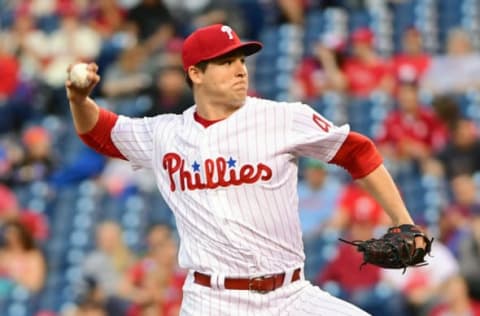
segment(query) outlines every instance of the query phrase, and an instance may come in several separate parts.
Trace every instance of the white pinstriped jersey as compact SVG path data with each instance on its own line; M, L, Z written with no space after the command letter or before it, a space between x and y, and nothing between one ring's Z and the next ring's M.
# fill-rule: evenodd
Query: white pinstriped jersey
M112 140L123 155L135 166L152 169L155 174L159 190L174 213L180 237L179 263L182 267L208 273L219 273L231 277L265 275L303 266L304 256L298 212L297 181L297 156L309 156L325 161L331 160L349 133L349 125L335 126L307 105L299 103L284 103L248 97L244 105L229 117L206 128L194 119L195 105L180 115L167 114L150 118L134 119L120 116L112 131Z

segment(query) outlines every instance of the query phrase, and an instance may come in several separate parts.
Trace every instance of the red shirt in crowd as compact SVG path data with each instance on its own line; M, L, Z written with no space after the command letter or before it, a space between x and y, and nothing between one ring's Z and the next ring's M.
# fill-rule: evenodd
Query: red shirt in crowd
M425 73L430 64L431 57L426 54L412 55L402 54L398 54L393 58L392 63L393 70L395 77L400 80L404 80L408 81L415 80L419 80L421 76Z
M182 298L182 288L186 278L186 273L181 270L175 270L171 277L170 281L162 301L159 315L174 315L176 310L181 306ZM153 263L150 258L145 258L133 266L129 272L129 277L133 284L140 287L144 281L149 269ZM142 315L142 310L141 306L134 305L128 312L128 316L138 316Z
M0 55L0 100L2 96L9 97L14 93L19 83L19 65L15 57L7 55Z
M369 64L363 62L356 58L347 59L343 67L344 72L348 82L348 88L350 93L357 97L367 97L374 91L378 89L383 80L392 75L392 69L388 63L380 59L373 63Z
M303 90L303 94L306 99L314 98L319 96L324 89L326 84L325 79L325 74L320 63L313 58L307 58L302 61L299 66L294 75L295 79L301 86Z
M435 151L441 149L445 144L447 140L447 130L443 123L437 118L433 111L425 108L419 108L416 116L406 114L400 111L395 111L389 114L383 124L383 128L377 140L378 143L385 144L400 145L404 140L415 141L421 143L430 149Z
M324 284L329 281L333 281L339 284L342 289L350 293L357 290L366 289L373 287L380 281L380 268L369 264L362 266L361 271L355 271L353 274L351 269L355 269L356 267L360 267L363 262L363 254L357 251L356 248L346 244L340 244L336 257L326 265L317 278L317 282L320 284Z

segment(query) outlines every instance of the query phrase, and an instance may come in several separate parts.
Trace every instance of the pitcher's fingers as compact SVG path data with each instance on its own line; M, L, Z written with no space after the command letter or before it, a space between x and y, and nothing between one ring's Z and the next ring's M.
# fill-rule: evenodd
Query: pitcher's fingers
M420 248L424 249L426 248L426 244L425 240L423 236L419 236L415 237L415 244L416 248Z
M89 63L87 67L88 69L93 71L96 72L97 72L99 67L98 66L96 63Z
M89 73L88 76L88 80L92 83L98 83L100 80L100 76L98 74L94 73Z

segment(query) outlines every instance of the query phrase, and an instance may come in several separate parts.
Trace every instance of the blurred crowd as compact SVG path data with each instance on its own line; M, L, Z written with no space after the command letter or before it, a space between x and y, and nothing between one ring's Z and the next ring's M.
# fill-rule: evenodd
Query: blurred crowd
M388 271L362 264L362 257L352 246L338 243L337 238L366 239L381 235L391 223L379 205L338 168L309 158L299 160L299 211L305 239L306 277L328 291L359 306L375 315L480 315L480 140L478 131L480 107L480 52L471 24L459 23L445 30L436 46L423 24L407 23L399 29L394 45L384 45L389 34L382 26L397 24L393 13L403 8L419 6L416 1L308 0L16 0L0 0L0 315L130 315L178 315L185 272L178 267L176 257L178 242L173 217L160 213L167 209L156 191L152 175L132 170L125 162L104 158L81 143L73 130L64 89L67 65L81 61L98 63L102 81L93 94L101 105L117 113L138 117L181 112L193 104L193 96L186 83L181 61L182 40L195 28L215 23L230 24L242 38L265 41L265 52L249 60L252 96L277 97L261 78L262 68L289 67L287 84L279 83L279 90L286 89L285 99L306 102L338 124L351 123L352 129L364 132L375 141L396 181L416 222L436 238L428 266L402 271ZM107 214L85 225L89 242L85 242L79 255L67 265L56 261L71 254L63 239L77 240L66 225L76 219L74 207L87 205L81 196L90 184L103 202L92 206L93 212ZM276 43L268 41L270 32L312 34L296 59L261 58L275 54ZM148 206L149 216L137 227L135 239L126 233L139 218L130 217L136 204L126 203L132 195ZM335 16L334 24L316 31L309 22L315 17ZM480 5L473 1L438 0L438 4L471 5L480 21ZM376 11L391 17L375 25ZM287 52L298 52L297 42L287 42ZM352 22L359 12L371 19ZM364 115L368 117L366 126L354 124ZM67 200L68 192L78 192L77 200ZM66 267L78 270L71 278Z

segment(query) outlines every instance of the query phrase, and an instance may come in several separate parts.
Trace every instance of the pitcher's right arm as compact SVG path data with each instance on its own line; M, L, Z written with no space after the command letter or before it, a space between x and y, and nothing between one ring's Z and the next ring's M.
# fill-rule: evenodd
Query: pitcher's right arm
M99 107L95 101L89 96L95 87L100 81L100 77L97 73L99 67L94 63L90 63L87 68L88 70L88 78L90 83L87 87L83 88L76 87L68 78L65 85L70 107L71 113L76 131L79 136L87 145L100 153L110 157L125 159L124 157L112 142L110 133L118 118L116 114ZM67 70L69 76L73 65L70 65Z

